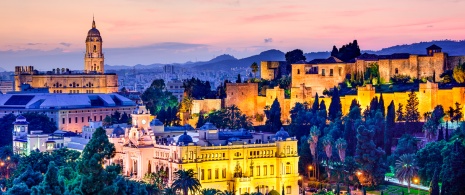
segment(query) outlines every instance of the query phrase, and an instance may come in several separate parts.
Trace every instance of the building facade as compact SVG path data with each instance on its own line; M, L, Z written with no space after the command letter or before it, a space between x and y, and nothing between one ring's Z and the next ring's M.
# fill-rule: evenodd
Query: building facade
M92 27L88 32L86 40L86 51L84 55L84 68L83 72L70 71L69 69L59 68L53 69L52 71L42 72L35 70L33 66L16 66L14 75L15 82L14 91L21 91L21 84L28 84L33 88L48 88L50 93L112 93L118 91L118 76L115 74L104 73L104 65L103 42L99 30L96 28L95 21L92 22Z
M146 173L163 171L167 172L167 180L170 185L174 179L174 173L178 170L187 170L192 169L195 173L203 188L213 188L234 191L237 195L259 191L265 194L272 190L280 191L284 189L287 194L299 194L298 183L299 178L298 169L297 139L289 136L287 132L282 129L277 134L255 132L242 129L238 130L220 130L208 122L197 131L172 132L162 131L159 122L147 122L150 115L144 106L139 106L132 116L134 126L126 129L123 136L109 138L115 145L117 155L111 161L123 165L123 174L136 179L142 179Z
M11 113L16 115L20 115L27 112L33 112L41 114L44 114L49 117L51 121L56 123L57 128L60 130L76 132L81 133L83 126L89 125L89 121L103 121L106 116L110 116L116 111L123 113L131 114L136 107L136 104L132 101L118 94L55 94L25 93L18 94L6 94L0 95L0 118Z

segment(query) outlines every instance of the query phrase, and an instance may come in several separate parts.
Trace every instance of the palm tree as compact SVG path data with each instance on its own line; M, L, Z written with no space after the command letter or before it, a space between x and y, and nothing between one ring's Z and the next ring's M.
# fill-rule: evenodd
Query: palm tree
M176 190L172 187L166 187L164 190L164 191L163 195L176 195Z
M258 72L258 64L255 62L254 61L250 67L251 68L253 73L254 73L254 78L256 78L256 72Z
M339 138L336 142L335 144L338 151L338 152L341 162L344 162L345 160L345 152L347 147L347 143L345 139L341 138Z
M222 195L235 195L235 192L234 191L230 191L226 190L223 192L219 194Z
M415 162L415 158L414 154L404 154L397 160L395 164L396 166L396 171L395 175L399 182L407 181L408 187L408 193L410 193L410 184L412 179L417 172L418 168Z
M184 170L179 170L174 173L176 178L173 183L173 188L176 190L181 190L183 193L183 195L188 195L189 190L192 194L200 190L201 185L199 181L195 176L193 169L190 169L186 171Z
M330 173L329 166L329 162L332 156L332 145L333 141L332 136L328 134L324 137L322 142L324 147L325 152L327 157L326 163L326 167L328 175L328 179L330 180Z
M310 135L308 141L311 152L312 156L313 154L315 165L316 163L316 172L317 170L316 176L320 175L319 174L318 171L319 167L317 163L318 163L318 156L316 151L318 142L319 136L321 133L317 126L312 126L312 127L310 130Z
M219 195L223 194L220 190L212 188L204 188L206 189L202 189L200 192L200 195Z

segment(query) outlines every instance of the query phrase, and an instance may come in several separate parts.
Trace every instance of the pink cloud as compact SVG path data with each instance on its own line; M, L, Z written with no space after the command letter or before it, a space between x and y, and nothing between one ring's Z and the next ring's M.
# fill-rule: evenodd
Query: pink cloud
M275 21L280 19L289 18L300 15L304 14L303 13L297 12L281 12L279 13L269 14L257 15L243 18L242 21L247 22L258 22L271 21Z

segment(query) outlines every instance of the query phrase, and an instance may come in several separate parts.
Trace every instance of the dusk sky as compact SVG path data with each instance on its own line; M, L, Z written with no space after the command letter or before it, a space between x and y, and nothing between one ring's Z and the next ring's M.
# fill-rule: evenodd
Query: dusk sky
M74 69L82 69L86 34L91 27L93 15L104 42L105 63L112 65L126 65L196 61L205 61L222 54L230 54L238 58L246 57L270 49L278 49L285 52L300 47L304 52L327 51L334 45L340 46L356 39L363 50L376 50L394 45L444 39L461 40L465 39L465 1L459 0L287 0L120 0L107 0L93 1L89 0L71 1L47 0L42 1L30 0L0 2L2 8L0 12L1 23L0 34L0 67L10 70L19 65L32 65L46 71L56 67L66 67Z

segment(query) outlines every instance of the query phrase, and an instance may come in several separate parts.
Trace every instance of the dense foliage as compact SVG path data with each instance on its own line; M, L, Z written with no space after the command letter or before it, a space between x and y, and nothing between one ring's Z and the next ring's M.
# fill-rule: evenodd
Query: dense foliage
M165 84L163 79L157 79L152 82L151 86L147 88L141 96L141 98L144 102L152 114L157 115L161 109L166 109L169 107L176 107L178 104L178 99L174 96L173 96L171 92L166 91L166 89Z

